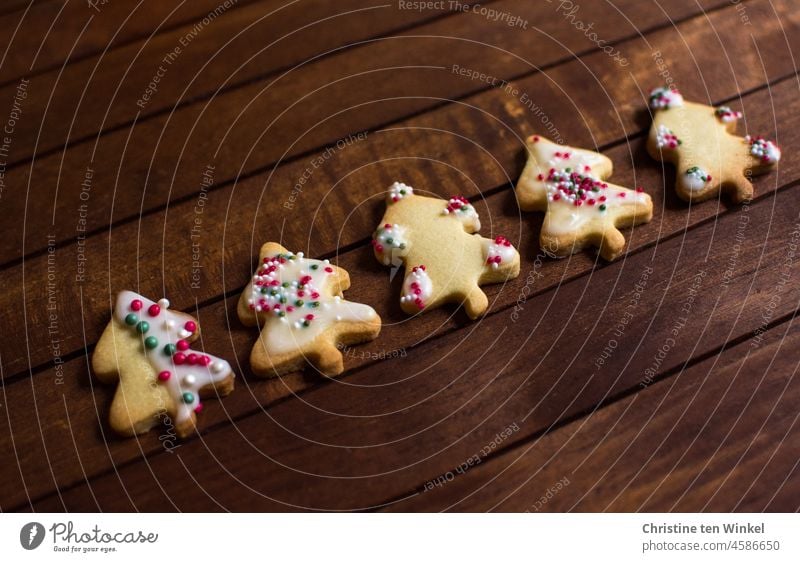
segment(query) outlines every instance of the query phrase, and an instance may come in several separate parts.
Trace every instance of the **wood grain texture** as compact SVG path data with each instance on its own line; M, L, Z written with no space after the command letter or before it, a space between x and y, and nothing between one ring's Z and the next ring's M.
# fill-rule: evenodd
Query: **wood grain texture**
M495 7L541 24L541 30L515 30L472 13L460 13L321 59L298 64L316 52L311 46L329 49L392 29L415 13L404 9L399 16L386 7L326 20L270 47L251 60L243 56L264 48L262 37L277 34L252 28L216 55L217 45L240 31L243 23L235 19L228 28L221 25L231 18L244 18L263 3L222 15L185 49L160 80L156 92L137 119L138 101L166 54L187 30L156 36L147 55L131 48L115 51L101 61L111 75L105 78L92 60L70 66L70 79L54 88L43 76L31 82L24 108L28 127L17 127L11 161L50 149L56 151L9 171L7 182L20 187L5 194L6 210L13 216L24 216L34 186L41 201L52 201L52 213L43 213L41 226L55 235L58 242L74 239L74 208L88 166L93 170L94 189L86 227L90 233L118 221L193 196L200 176L208 163L214 165L217 186L245 175L271 170L274 164L319 148L353 132L370 129L491 86L484 81L452 73L453 64L503 79L572 58L574 52L597 51L596 46L548 4L504 1ZM640 1L624 0L622 14L592 3L584 16L597 22L607 40L638 36L639 29L668 25L670 19L697 14L703 6L727 6L727 2L706 0L699 8L694 0L674 1L666 13ZM46 248L37 228L29 228L27 238L16 232L0 240L0 263ZM319 12L297 7L296 25L307 22ZM0 102L14 98L16 85L0 91ZM300 65L273 75L264 72L285 65ZM278 18L269 18L263 24L284 29ZM340 10L346 6L322 1L327 10ZM87 140L63 150L65 143L79 137ZM762 8L759 23L775 17ZM95 133L116 125L121 128L98 137ZM776 35L770 48L781 49ZM161 112L149 120L144 117L157 110ZM30 211L27 220L39 220ZM199 100L180 107L175 104Z
M9 31L0 38L0 52L5 53L0 66L0 83L4 84L22 77L56 69L67 63L92 56L119 46L144 40L151 35L203 18L221 4L221 0L175 0L171 1L145 0L127 0L102 3L98 0L94 9L87 0L52 0L35 2L19 1L20 9L0 16L0 26ZM237 0L236 4L240 6L255 0ZM10 2L4 1L2 11ZM68 71L65 78L71 77Z
M48 486L49 462L57 462L58 483L66 484L81 476L81 467L70 453L52 461L41 454L40 425L48 428L44 444L69 438L68 424L87 433L80 441L90 441L92 450L105 451L104 439L97 424L103 421L107 402L95 406L86 391L91 385L83 358L79 357L64 367L68 387L54 386L55 370L49 370L34 377L38 400L48 403L59 400L83 404L71 415L79 418L67 422L61 410L43 410L43 419L37 420L35 411L20 407L12 418L12 428L28 427L26 431L14 430L21 440L18 449L21 463L32 478L28 485L33 494ZM358 252L341 256L340 264L360 274L348 297L373 303L387 321L382 340L349 352L347 361L350 368L402 352L411 354L420 340L470 325L458 314L449 319L447 310L407 322L394 304L398 288L386 286L382 269L364 248ZM523 291L536 294L556 285L561 281L591 270L594 264L592 254L582 254L565 261L538 263L530 258L526 269L517 281L491 296L500 299L492 305L500 309L511 305ZM253 392L236 392L222 403L209 402L201 423L206 427L240 416L289 393L319 383L317 377L297 375L270 384L255 383ZM246 358L255 335L227 317L226 310L232 310L238 294L227 303L219 302L198 313L206 334L204 341L208 348L221 355L226 350L241 361L240 371L247 371ZM657 209L655 221L643 229L636 229L632 247L639 248L669 234L679 233L690 225L714 215L723 208L714 203L691 208L688 219L686 207L676 201L670 191L667 200L656 204L667 205L669 213ZM494 206L490 212L480 206L482 216L505 222L492 228L518 229L524 255L536 256L540 216L528 215L522 226L509 210L508 191L490 198ZM793 81L785 81L771 92L763 91L745 99L745 110L752 125L763 129L771 117L769 100L771 94L786 112L777 115L790 131L794 122L788 105L779 101L791 98L795 87ZM620 146L610 153L613 160L620 163L615 176L623 183L632 182L636 176L647 185L656 185L661 179L659 166L642 158L635 171L624 163L632 158L628 146ZM787 160L780 177L767 176L759 180L757 193L767 193L777 185L797 177L798 170ZM139 455L139 443L114 443L111 447L114 462L123 462ZM15 384L9 387L15 394L9 403L30 404L27 386ZM143 446L146 451L157 451L161 445L154 439ZM107 466L111 460L107 453L99 459L98 467ZM100 388L96 391L110 401L110 389ZM631 154L644 154L643 148L634 144ZM374 288L380 288L383 295L376 304ZM23 495L23 489L10 484L9 489ZM55 433L50 433L49 426L59 428ZM87 339L86 345L91 346L93 340Z
M424 510L561 512L568 511L642 511L723 512L794 511L798 510L800 426L796 404L800 396L797 349L800 339L800 329L796 317L781 324L579 420L527 442L417 496L389 508L406 511Z
M505 184L519 175L522 137L537 126L517 97L495 89L458 104L452 104L368 136L343 150L319 153L254 177L204 193L200 188L203 169L196 169L195 179L186 186L195 190L194 197L169 207L166 213L149 214L115 229L60 248L56 253L59 320L63 323L62 353L69 353L92 341L104 322L111 292L134 286L144 293L165 292L179 309L242 288L258 248L266 239L279 239L284 246L305 250L309 255L327 255L369 237L382 213L381 191L399 177L419 188L430 184L430 176L438 179L429 189L442 196L460 192L475 198L484 190ZM592 146L618 140L636 129L637 122L646 127L647 111L629 101L634 82L620 80L619 74L641 73L639 80L652 80L649 51L624 70L601 52L551 70L547 76L537 74L519 83L520 92L534 92L546 115L559 115L556 131L573 145ZM30 326L42 324L49 313L41 304L47 295L48 254L5 271L12 289L0 298L12 303L28 302L26 309L4 306L1 313L10 324L21 324L24 314ZM30 331L29 358L0 348L5 360L4 377L16 374L28 364L39 365L48 358L48 333ZM678 33L686 35L689 46L698 49L719 31L719 27L704 27L691 20L682 28L655 33L647 41L663 50L672 45ZM523 229L518 210L506 208L502 215L484 215L489 234L502 233L517 242ZM760 68L750 76L744 72L714 81L714 99L721 100L737 94L737 84L756 83L764 76ZM593 85L578 83L567 90L583 119L579 120L562 109L564 90L560 83L571 84L576 73L586 67L603 80ZM94 215L96 200L108 196L110 204L123 206L142 205L142 195L123 189L119 191L93 191L89 215ZM711 51L706 60L674 58L673 70L690 74L694 68L713 74L718 65ZM659 167L648 168L659 173L649 178L614 176L632 184L663 185ZM292 201L293 185L310 169L314 177ZM730 50L739 49L738 58L746 58L752 47L735 41ZM77 200L63 216L74 230ZM764 120L756 127L773 137L775 125ZM790 62L769 69L773 77L790 70ZM191 238L198 215L201 219L200 241ZM73 282L81 264L86 270L83 284ZM314 167L314 160L327 155L324 165ZM492 225L505 215L511 223ZM776 35L765 28L764 42ZM47 242L40 229L31 235ZM78 325L86 317L94 320L86 326ZM192 247L199 242L200 259ZM136 268L131 267L131 256L135 256ZM629 161L636 153L621 156Z
M789 55L798 44L797 18L788 3L776 3L777 16L765 2L747 2L747 13L755 22L751 44L736 36L742 25L739 8L731 6L616 45L632 62L624 68L599 51L524 76L513 84L537 102L538 112L515 95L478 84L442 86L457 92L483 91L451 103L423 98L421 110L392 101L358 107L339 121L316 123L295 148L295 161L251 175L250 164L291 144L280 137L246 155L231 151L212 161L190 140L184 153L177 149L193 122L185 121L163 145L125 130L101 136L118 140L104 155L118 159L128 145L146 145L143 152L125 155L132 163L169 150L173 161L193 159L187 176L178 165L172 188L142 191L142 175L98 165L91 209L103 211L95 225L115 224L78 245L73 241L77 211L68 201L54 225L26 222L32 247L45 248L50 233L58 240L53 258L43 252L5 271L4 324L27 327L0 343L4 382L0 454L9 460L0 483L0 507L48 509L366 509L416 493L486 447L513 423L517 428L491 450L479 468L493 476L494 455L501 464L556 424L560 435L599 406L601 413L630 399L670 330L695 272L705 271L703 295L692 301L691 317L652 375L663 377L763 328L765 310L778 325L797 308L794 266L788 268L789 283L774 301L797 211L791 204L800 172L790 157L756 184L757 203L742 209L718 201L688 208L672 194L674 175L646 157L642 134L649 124L644 95L659 79L652 52L660 51L687 98L726 102L747 114L746 129L776 138L785 148L795 145L797 80ZM239 389L223 402L208 401L200 423L202 434L168 453L156 434L125 441L110 436L105 419L112 392L90 377L86 357L109 313L109 296L122 287L160 294L199 317L207 350L238 361ZM381 190L398 177L443 196L459 191L473 196L484 223L484 235L505 233L521 250L524 268L519 279L491 290L492 314L474 325L452 307L410 320L395 305L399 287L374 260L365 242L382 213ZM346 352L347 375L334 382L299 374L268 382L251 379L245 362L256 333L241 327L232 312L259 245L269 238L316 255L329 255L350 272L355 284L346 297L374 305L386 322L381 339ZM628 260L600 268L590 252L560 261L540 260L537 238L542 216L518 213L509 186L523 165L521 138L544 127L544 115L569 144L610 146L616 181L657 193L655 221L632 232ZM85 173L89 143L80 143L48 158L78 158L38 176L45 197L59 173L74 175L58 191L75 200ZM638 479L620 500L594 492L577 509L628 509L638 501L646 509L667 505ZM329 74L404 58L389 41L342 52ZM655 270L614 351L596 375L594 364L626 315L625 303L649 266ZM46 305L50 267L57 271L58 344L67 362L54 368ZM485 23L453 16L407 32L430 29L479 34ZM224 91L225 101L201 116L224 128L242 87ZM472 69L515 72L514 62L475 50ZM731 464L712 464L696 497L710 496ZM362 127L370 132L341 150L306 152ZM157 480L188 468L199 477L199 486L187 479L165 493ZM438 509L448 496L429 493L430 505L420 495L397 508ZM199 280L195 288L192 226L201 215ZM744 479L764 466L763 446L739 470ZM424 91L429 75L422 71L401 86L400 93ZM292 187L310 166L314 177L288 209ZM207 162L214 163L214 187L201 196L200 179ZM255 119L249 118L230 132L231 142L243 142ZM527 41L512 52L547 56L549 49ZM88 257L87 278L73 282L78 256ZM701 454L688 460L680 474L688 475L707 459ZM282 103L304 87L291 84L273 99ZM763 506L764 485L742 503ZM791 455L780 449L779 467L790 474ZM576 29L548 22L570 42ZM767 387L757 402L766 405L780 381ZM407 60L436 60L435 54L411 52ZM689 3L673 3L669 9L689 15ZM647 386L648 396L661 397L662 383ZM517 45L502 29L497 45ZM229 183L239 164L249 177ZM650 11L643 19L653 24L666 14ZM791 505L783 491L771 507ZM664 488L672 491L689 483L679 479ZM734 408L748 392L730 398ZM138 208L151 211L133 222ZM777 432L760 439L773 445ZM601 26L613 20L598 12ZM312 120L314 112L290 118ZM317 169L313 159L329 154Z
M471 334L457 332L423 345L405 358L372 366L302 396L301 400L288 400L185 444L172 453L163 452L90 481L96 505L84 484L36 504L36 509L102 510L223 509L251 510L296 508L329 510L374 508L413 492L487 448L508 427L518 426L490 452L494 452L598 405L700 355L720 348L728 341L750 336L762 326L765 309L776 319L796 311L800 290L796 283L780 284L783 276L798 277L797 260L788 260L789 244L800 236L800 213L790 203L797 195L797 188L789 188L742 211L750 218L746 239L731 269L732 241L742 222L740 213L731 213L627 259L564 284L525 303L532 312L513 320L508 310L486 317ZM618 345L597 369L599 355L612 337ZM628 307L640 283L645 283L634 309ZM664 358L654 367L655 359L669 342ZM613 334L625 317L622 335ZM704 277L692 291L699 274ZM169 481L168 489L157 484Z

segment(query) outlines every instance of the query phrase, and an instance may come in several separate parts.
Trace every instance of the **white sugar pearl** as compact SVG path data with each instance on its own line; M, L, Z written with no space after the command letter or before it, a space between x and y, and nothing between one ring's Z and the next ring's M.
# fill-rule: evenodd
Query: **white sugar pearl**
M164 323L164 327L168 330L170 330L175 327L175 321L173 320L166 320Z
M186 375L183 380L185 384L189 385L193 385L196 381L196 380L195 376L191 375Z
M218 362L213 363L212 367L212 371L215 373L221 373L225 368L225 367L224 363L218 361Z
M170 304L169 300L165 298L161 298L158 302L159 307L163 310L169 308Z
M192 333L185 329L181 329L179 333L178 334L180 338L184 339L189 337L193 334Z

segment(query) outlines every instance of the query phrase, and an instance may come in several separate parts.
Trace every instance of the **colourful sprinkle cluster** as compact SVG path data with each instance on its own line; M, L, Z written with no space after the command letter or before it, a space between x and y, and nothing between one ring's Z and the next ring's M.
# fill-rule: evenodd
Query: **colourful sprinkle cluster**
M491 252L487 258L486 263L496 269L503 261L503 259L500 252L489 251ZM494 245L498 247L498 249L507 248L511 248L512 245L508 239L503 236L497 236L494 240Z
M663 87L652 89L649 99L650 107L654 109L667 109L674 107L681 106L683 103L683 98L677 89Z
M390 188L389 197L391 201L395 203L399 201L405 197L413 194L413 189L409 186L401 182L394 182Z
M743 114L741 112L732 110L729 106L721 106L715 109L715 114L717 118L724 122L729 122L737 120L742 118Z
M686 175L687 175L700 180L706 183L710 182L712 180L712 176L699 167L694 166L686 169Z
M391 249L396 249L405 250L407 245L404 236L403 229L399 225L387 223L377 229L372 240L372 245L378 253L383 253L387 247Z
M551 201L562 201L581 207L584 203L590 206L596 206L601 211L605 211L607 198L603 191L607 188L608 184L588 175L577 172L568 167L562 170L550 169L547 177L541 174L538 175L539 181L545 181L551 184L554 188L555 193L551 193L549 197ZM565 153L564 158L569 158L569 153ZM584 170L589 172L590 168L586 166ZM557 157L562 153L556 152ZM619 194L624 196L624 192Z
M763 163L770 164L777 162L781 156L780 148L771 141L765 139L761 136L752 137L748 135L745 139L750 145L750 153L757 158L759 158Z
M175 344L167 343L160 349L166 356L170 357L174 366L187 365L195 365L205 367L212 365L212 358L202 353L191 352L189 343L186 339L196 332L197 324L190 320L185 322L179 333L180 338ZM145 336L150 330L150 323L146 320L141 319L140 314L144 303L138 299L133 299L129 305L130 312L124 317L124 322L144 337L143 341L145 349L149 351L155 350L162 345L155 336ZM159 303L150 305L147 309L147 316L153 322L161 315L162 309L168 308L169 302L163 299ZM168 370L163 370L158 373L157 378L159 382L166 383L172 376L172 372ZM191 392L184 392L181 396L184 403L191 404L196 401L195 395ZM190 374L184 377L184 383L191 385L196 382L195 377ZM219 372L225 367L221 364L216 363L211 367L215 372ZM199 402L193 410L197 413L201 412L202 406ZM168 326L171 321L167 320Z
M664 148L675 149L683 143L669 128L662 124L659 127L657 131L657 143L659 148Z
M418 281L413 281L410 283L411 295L406 296L408 298L412 298L414 302L420 310L426 306L422 297L423 289ZM427 275L425 265L420 265L412 268L412 274L418 276Z
M295 328L308 327L315 318L314 314L309 312L320 307L320 294L314 283L311 275L301 272L295 280L287 281L282 279L283 264L302 258L302 254L277 254L276 256L264 258L262 265L258 273L253 277L253 291L254 297L249 304L250 309L259 312L265 312L285 320L288 314L295 313L297 319L293 324ZM323 271L328 274L333 274L333 268L323 262ZM316 271L322 266L313 263L308 266L310 270ZM305 314L301 314L305 310L309 311Z
M458 195L449 198L447 207L443 210L443 214L455 214L459 213L464 214L472 214L476 213L475 209L465 197Z

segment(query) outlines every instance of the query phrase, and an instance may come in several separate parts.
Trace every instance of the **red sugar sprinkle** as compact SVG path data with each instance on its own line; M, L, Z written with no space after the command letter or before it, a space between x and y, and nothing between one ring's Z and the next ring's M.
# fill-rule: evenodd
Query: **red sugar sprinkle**
M172 360L175 365L180 365L185 363L186 359L186 355L180 352L176 352L172 357Z
M176 346L178 350L182 351L186 351L190 347L188 342L186 340L182 339L177 342Z
M619 192L618 194L618 198L619 197L623 198L626 197L626 193L624 192Z
M161 309L159 305L155 304L153 304L148 308L148 312L149 316L154 317L158 315L160 313Z
M138 299L135 299L131 301L130 306L131 310L136 311L137 311L141 309L143 305L142 301Z
M334 272L333 271L333 270L330 266L326 266L328 267L325 267L325 272L330 273Z
M202 403L198 403L194 410L195 413L198 414L203 410L203 405Z
M184 328L188 331L193 333L197 330L197 326L195 322L190 320L191 321L187 321L184 325Z

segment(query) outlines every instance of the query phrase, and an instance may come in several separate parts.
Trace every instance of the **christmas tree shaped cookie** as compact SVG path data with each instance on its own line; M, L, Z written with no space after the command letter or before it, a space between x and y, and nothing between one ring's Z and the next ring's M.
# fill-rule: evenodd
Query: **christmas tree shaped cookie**
M325 261L305 258L302 253L293 254L277 243L265 243L261 249L258 269L247 286L238 303L238 316L246 326L260 326L260 336L251 353L251 367L257 375L270 377L301 369L307 362L324 375L334 376L343 372L343 358L338 346L356 344L376 338L381 330L381 320L377 313L369 306L344 300L341 293L350 287L349 274L344 270Z
M658 88L651 93L650 102L654 117L647 144L648 151L653 158L674 164L677 171L676 192L685 201L701 201L717 197L721 190L729 193L734 202L752 199L753 187L748 177L768 172L775 167L781 156L781 151L774 143L759 136L740 137L735 135L737 121L743 116L725 105L717 108L700 104L686 102L676 89Z
M416 195L410 186L396 182L391 187L387 197L387 208L379 227L373 236L373 249L378 260L385 265L406 265L406 274L400 300L402 309L410 315L436 307L446 302L463 302L467 313L473 319L484 313L488 306L488 298L479 286L486 284L502 282L518 276L520 267L519 254L509 241L501 236L490 240L474 233L480 229L480 221L475 209L464 197L456 196L447 201Z
M612 175L613 167L611 160L597 152L556 144L538 135L527 138L528 160L516 188L516 194L520 208L524 210L546 211L540 238L540 247L557 256L567 256L587 246L597 246L603 259L615 260L624 250L626 241L619 229L650 221L652 217L652 203L650 197L640 188L632 190L603 181Z
M169 301L162 299L156 303L130 291L121 291L117 297L112 318L103 333L92 357L92 364L95 374L102 382L111 383L118 382L110 413L110 426L119 433L128 436L145 432L161 422L174 424L176 433L182 438L190 434L195 430L196 414L202 410L201 397L226 395L233 390L234 376L228 362L208 354L190 349L190 343L199 338L199 329L195 320L189 315L168 309Z

